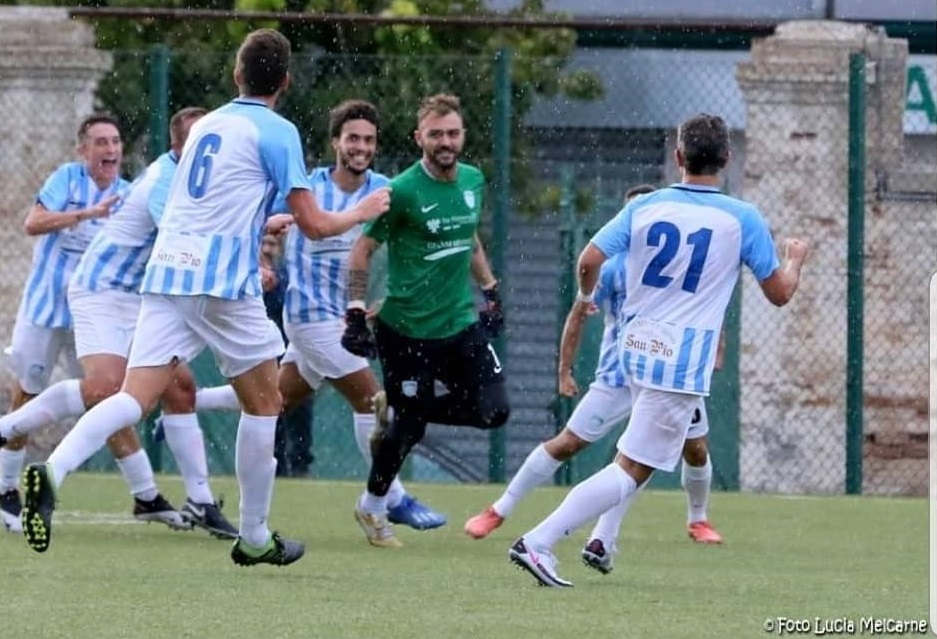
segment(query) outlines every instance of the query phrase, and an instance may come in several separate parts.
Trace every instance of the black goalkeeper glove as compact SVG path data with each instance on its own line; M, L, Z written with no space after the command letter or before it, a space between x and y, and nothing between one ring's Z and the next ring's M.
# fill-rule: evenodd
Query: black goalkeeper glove
M479 314L480 321L487 335L491 339L495 339L503 333L505 318L502 303L497 283L492 288L482 291L486 302L486 307Z
M355 355L371 359L377 358L377 348L375 340L367 324L365 309L360 308L348 308L345 317L346 326L341 339L341 344L346 350Z

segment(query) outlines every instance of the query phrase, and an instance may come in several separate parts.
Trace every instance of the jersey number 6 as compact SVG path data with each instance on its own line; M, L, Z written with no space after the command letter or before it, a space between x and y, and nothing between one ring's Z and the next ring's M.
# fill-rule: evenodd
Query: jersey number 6
M199 140L188 176L187 185L189 195L194 199L199 199L205 195L212 167L213 155L217 154L221 145L221 138L216 134L207 134Z

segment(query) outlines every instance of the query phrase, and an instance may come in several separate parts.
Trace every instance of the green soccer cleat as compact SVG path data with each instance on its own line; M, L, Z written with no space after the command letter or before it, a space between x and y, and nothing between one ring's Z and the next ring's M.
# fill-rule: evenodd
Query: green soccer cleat
M286 566L299 560L305 554L305 546L299 542L283 538L278 533L274 532L266 547L253 547L239 537L234 544L231 551L231 558L236 565L243 566L249 566L261 564L269 564L279 566Z

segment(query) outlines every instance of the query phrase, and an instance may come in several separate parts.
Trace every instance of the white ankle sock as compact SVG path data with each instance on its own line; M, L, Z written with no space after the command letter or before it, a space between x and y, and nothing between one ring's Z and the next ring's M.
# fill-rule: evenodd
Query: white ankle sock
M19 481L23 471L26 450L25 448L15 451L4 448L0 448L0 494L19 487Z
M361 496L359 500L359 505L362 511L369 514L380 515L385 515L387 511L387 497L374 495L366 491Z
M260 547L266 545L271 535L267 525L272 499L276 467L277 463L274 456L274 447L277 416L256 416L242 413L239 422L236 443L236 470L240 491L240 536L251 546Z
M65 418L81 415L86 411L80 388L80 380L70 379L61 381L49 387L37 396L16 410L0 418L0 436L7 438L27 434Z
M369 469L371 464L370 435L376 423L376 416L372 413L354 413L353 417L355 441ZM390 486L387 495L387 500L386 504L389 509L399 505L406 493L405 489L399 479L395 477Z
M533 547L539 549L550 549L561 538L572 533L582 525L624 501L630 502L637 490L636 482L617 464L613 462L602 470L580 483L571 490L560 506L536 527L524 535L525 540Z
M134 426L142 416L141 406L132 396L124 392L119 392L103 401L85 413L72 429L59 444L48 459L57 488L61 485L67 475L75 470L101 448L105 445L107 438L126 426Z
M707 508L711 490L712 472L712 465L708 455L704 466L698 467L689 466L684 460L682 467L681 482L687 494L688 508L688 524L707 520Z
M161 419L167 443L176 461L186 487L187 497L196 503L207 504L215 503L208 479L208 469L203 434L195 412L186 414L164 414Z
M141 449L134 453L116 461L130 490L131 495L144 501L150 501L158 495L151 463L145 451Z
M527 494L550 479L563 462L555 459L547 452L543 444L539 444L527 457L501 496L493 505L494 510L503 517L509 517L517 505Z
M196 393L196 400L195 405L197 411L219 410L234 411L242 410L236 393L231 385L224 385L222 386L198 389Z

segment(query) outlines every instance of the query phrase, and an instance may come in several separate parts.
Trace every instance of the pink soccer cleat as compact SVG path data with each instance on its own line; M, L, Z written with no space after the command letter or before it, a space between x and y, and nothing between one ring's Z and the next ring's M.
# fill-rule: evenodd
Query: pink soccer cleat
M690 538L697 543L708 544L721 544L723 540L722 536L714 529L710 522L705 520L688 524L687 531Z
M482 512L466 521L464 528L465 533L475 539L482 539L486 537L503 523L504 518L500 515L489 505Z

